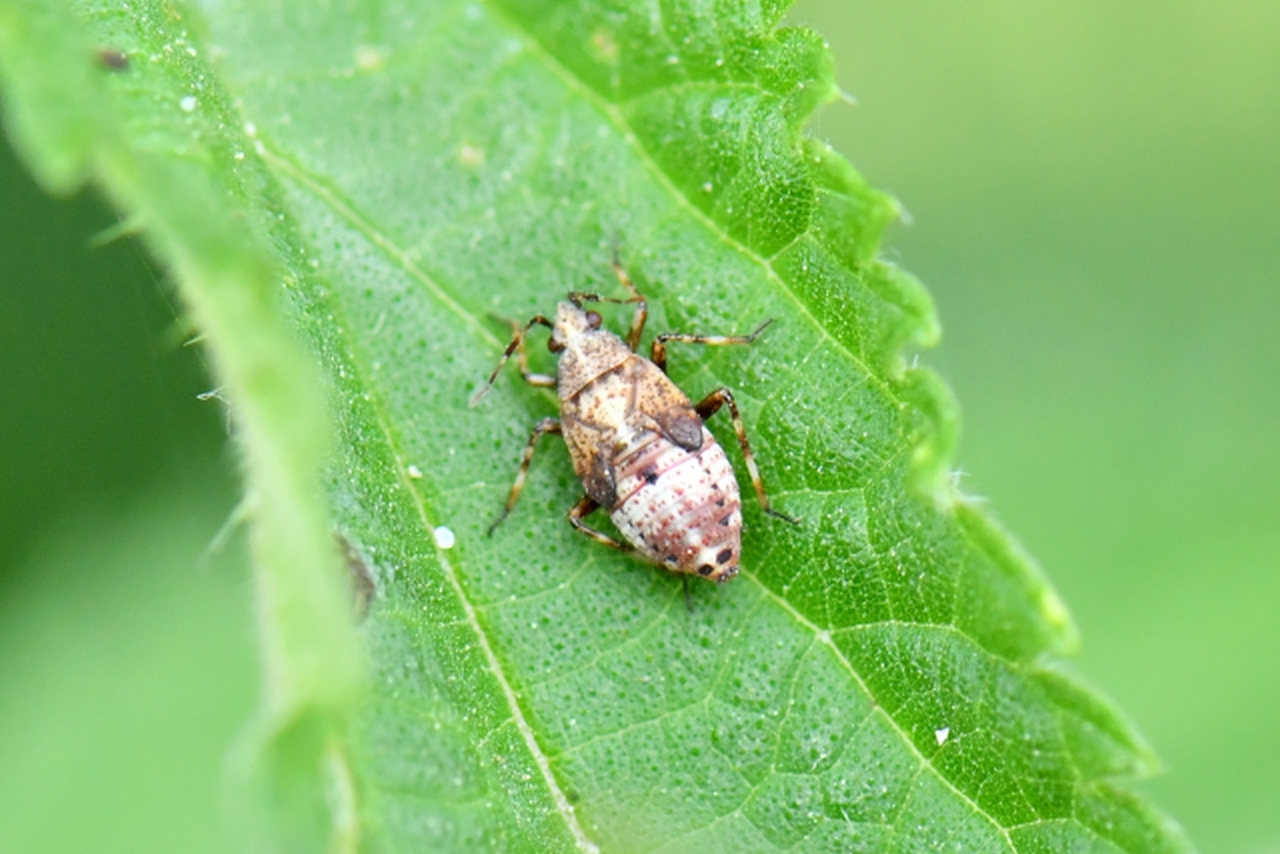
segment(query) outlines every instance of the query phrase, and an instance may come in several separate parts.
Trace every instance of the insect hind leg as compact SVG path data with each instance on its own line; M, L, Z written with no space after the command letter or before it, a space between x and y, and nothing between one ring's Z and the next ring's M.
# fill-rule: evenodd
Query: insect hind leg
M502 511L489 526L485 536L491 536L496 529L512 511L520 496L532 461L537 443L542 436L549 433L561 434L561 424L558 418L546 418L536 424L524 449L516 478L512 486Z
M736 436L745 461L752 484L757 494L759 503L763 512L793 524L799 524L800 520L776 510L772 507L764 488L762 480L750 446L745 427L730 388L723 387L714 391L701 401L695 405L694 409L704 422L726 405L729 409ZM760 334L760 328L753 335Z
M584 496L568 513L569 522L576 530L601 544L620 551L631 551L632 548L587 525L582 519L600 507L599 503L589 496Z

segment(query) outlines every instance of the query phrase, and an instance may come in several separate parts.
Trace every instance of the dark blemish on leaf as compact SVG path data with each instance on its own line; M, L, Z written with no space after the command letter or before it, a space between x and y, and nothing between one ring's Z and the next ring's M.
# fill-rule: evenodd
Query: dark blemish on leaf
M363 621L368 615L372 601L376 597L377 591L371 568L359 549L343 534L334 531L333 537L342 557L348 573L352 606L357 621Z
M115 71L121 71L127 69L129 64L128 57L120 50L113 48L103 48L98 51L97 57L100 64L106 68Z

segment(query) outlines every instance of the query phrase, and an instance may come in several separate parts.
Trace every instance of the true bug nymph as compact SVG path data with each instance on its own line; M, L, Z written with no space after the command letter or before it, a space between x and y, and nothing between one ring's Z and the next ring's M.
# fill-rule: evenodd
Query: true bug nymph
M490 534L513 509L521 493L538 440L549 432L563 435L586 495L569 511L569 521L578 531L611 548L637 551L644 557L675 572L692 574L722 582L734 577L740 566L742 516L739 489L727 457L703 422L727 404L759 505L767 513L794 523L794 519L771 509L731 390L721 387L695 405L666 375L666 343L671 342L723 345L752 343L769 324L768 320L749 335L713 336L665 333L655 337L648 360L636 352L647 316L647 304L616 261L613 269L631 296L623 300L572 291L558 307L554 321L538 315L519 327L490 378L471 400L473 406L490 387L509 358L516 353L523 378L532 385L557 388L561 417L544 419L534 427L522 456L519 470L502 512L488 529ZM557 377L533 373L528 369L525 335L536 324L552 329L548 348L559 356ZM586 302L622 302L637 306L626 340L603 328L600 314L582 307ZM621 543L584 523L586 516L603 506L628 543Z

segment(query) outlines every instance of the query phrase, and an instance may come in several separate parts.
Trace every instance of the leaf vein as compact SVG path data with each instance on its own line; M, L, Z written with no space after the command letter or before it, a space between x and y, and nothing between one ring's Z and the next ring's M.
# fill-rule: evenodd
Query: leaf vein
M820 629L810 621L789 602L772 591L752 572L743 569L739 575L750 580L776 602L801 625L814 633L818 640L828 646L841 664L849 673L868 698L879 708L883 708L870 688L845 655L832 641L832 632ZM1007 830L972 798L953 783L920 751L908 734L892 716L886 713L885 718L907 748L946 787L978 814L988 821L1002 836L1012 851L1013 845Z
M424 540L434 544L437 561L463 610L467 624L477 639L489 670L500 688L514 724L541 774L559 814L573 837L578 849L589 854L599 854L599 846L587 836L577 819L576 812L552 771L548 755L543 751L529 722L525 717L518 698L478 617L478 612L463 586L457 570L445 549L439 546L432 534L436 526L420 492L415 488L403 462L404 456L376 395L370 394L368 399L384 441L393 452L396 473L401 489L410 496L422 526ZM273 150L263 157L333 208L335 212L347 220L379 248L397 261L435 297L479 334L497 343L480 322L455 301L402 250L326 187Z

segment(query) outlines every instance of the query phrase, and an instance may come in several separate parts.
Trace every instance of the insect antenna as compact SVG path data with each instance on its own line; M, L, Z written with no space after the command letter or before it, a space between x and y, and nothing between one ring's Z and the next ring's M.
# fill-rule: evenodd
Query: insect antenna
M495 382L497 377L502 369L511 357L522 345L526 334L535 324L553 328L553 323L541 315L535 315L522 327L513 323L515 327L513 338L506 348L497 365L483 386L470 398L469 405L475 407Z

